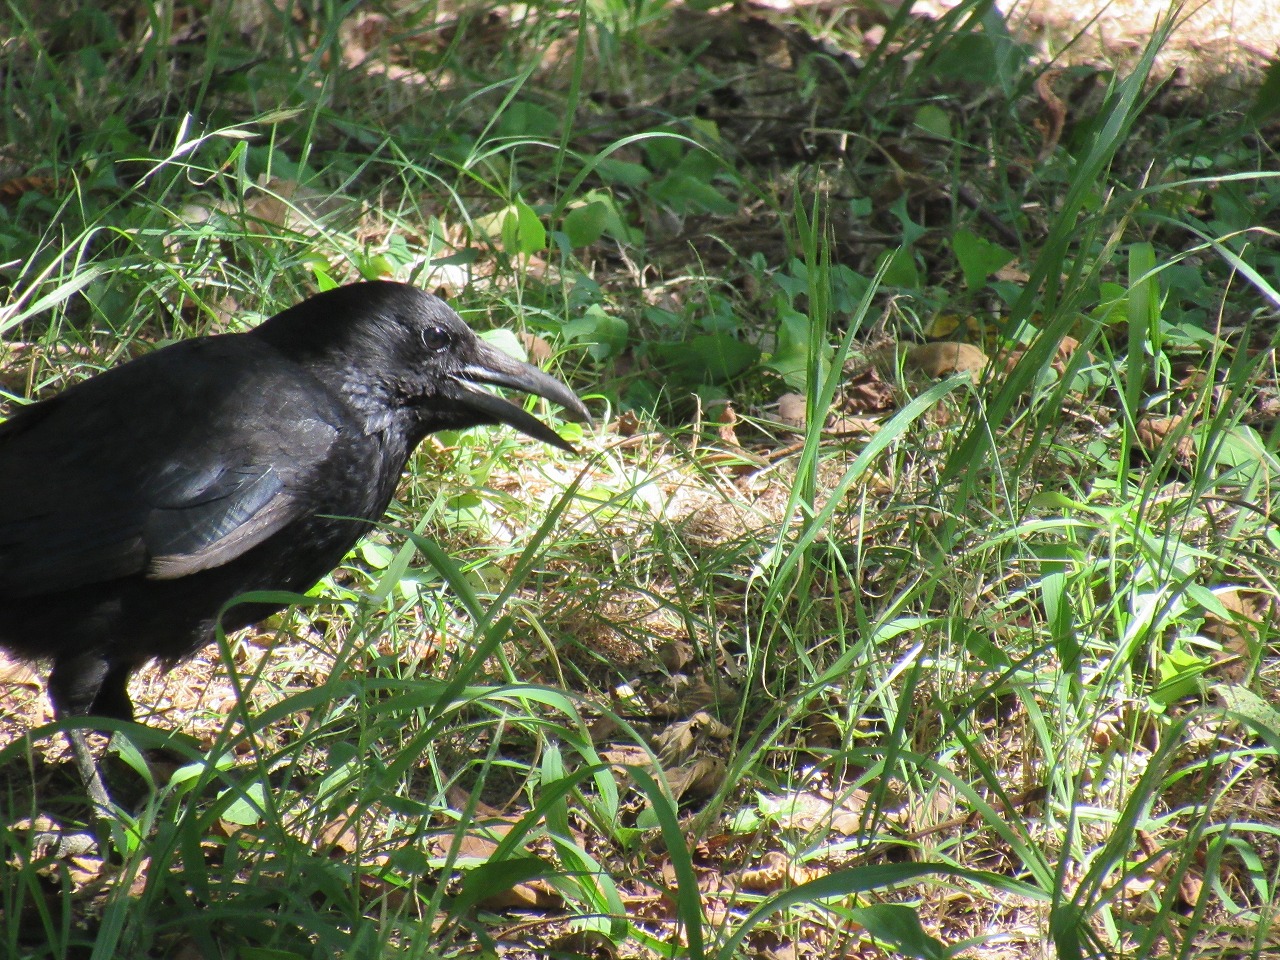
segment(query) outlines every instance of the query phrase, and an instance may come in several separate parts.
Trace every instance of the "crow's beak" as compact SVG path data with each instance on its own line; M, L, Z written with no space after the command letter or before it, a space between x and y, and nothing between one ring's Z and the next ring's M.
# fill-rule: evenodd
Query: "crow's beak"
M464 392L463 403L493 422L507 424L528 435L571 453L578 452L548 426L528 413L522 408L484 389L483 384L515 389L551 400L564 408L566 418L581 422L590 422L589 413L577 396L565 385L532 365L515 360L499 350L481 341L474 361L452 377Z

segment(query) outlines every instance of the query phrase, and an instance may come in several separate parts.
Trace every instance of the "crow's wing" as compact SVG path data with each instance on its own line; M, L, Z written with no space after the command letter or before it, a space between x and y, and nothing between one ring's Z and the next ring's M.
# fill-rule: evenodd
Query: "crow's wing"
M227 563L315 509L312 493L333 453L348 413L332 392L312 376L254 339L232 335L178 344L81 383L44 402L25 408L0 427L0 598L34 596L137 574L160 579L176 578Z
M275 391L269 410L245 418L242 431L228 430L222 451L204 459L196 470L185 469L157 491L140 531L148 555L147 576L158 579L174 579L231 561L314 509L311 478L322 472L338 435L338 425L300 412L298 403L288 403L281 414L279 391Z

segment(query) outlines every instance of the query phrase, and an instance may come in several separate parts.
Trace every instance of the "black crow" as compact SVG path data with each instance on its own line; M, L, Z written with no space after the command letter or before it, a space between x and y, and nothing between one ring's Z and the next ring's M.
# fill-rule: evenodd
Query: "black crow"
M305 591L333 568L386 509L411 452L430 432L506 423L539 440L573 451L549 426L485 389L490 385L525 391L559 403L573 420L587 421L587 409L566 385L482 342L442 300L397 282L351 284L311 297L245 333L210 336L172 344L18 410L0 426L0 645L23 659L52 661L48 690L57 716L134 717L126 683L132 672L153 658L173 665L213 641L223 604L250 590ZM280 603L233 604L221 618L227 632L255 623L280 609ZM87 747L72 737L86 779Z

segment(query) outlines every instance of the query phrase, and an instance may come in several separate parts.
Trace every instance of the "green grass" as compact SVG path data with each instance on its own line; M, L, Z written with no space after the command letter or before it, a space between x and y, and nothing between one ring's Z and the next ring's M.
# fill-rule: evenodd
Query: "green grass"
M1277 136L1255 87L1185 98L1152 80L1165 29L1115 73L1076 63L1050 82L1068 105L1061 137L1046 146L1041 53L1023 44L989 3L965 2L938 21L884 17L877 47L854 12L753 18L646 3L447 8L439 4L114 6L9 2L0 126L0 389L19 404L177 338L247 327L324 285L386 275L443 291L473 325L537 334L601 418L574 459L500 432L440 437L417 455L387 522L291 614L134 689L152 729L119 724L116 747L138 786L100 857L56 850L87 814L32 684L0 687L0 953L17 958L594 956L657 957L842 956L1260 957L1275 949L1279 843L1275 494ZM979 377L926 378L896 347L937 338L969 340L993 360ZM187 761L154 779L137 751L162 741ZM787 391L803 396L808 427L780 425L775 403ZM823 428L829 413L877 421L874 432Z

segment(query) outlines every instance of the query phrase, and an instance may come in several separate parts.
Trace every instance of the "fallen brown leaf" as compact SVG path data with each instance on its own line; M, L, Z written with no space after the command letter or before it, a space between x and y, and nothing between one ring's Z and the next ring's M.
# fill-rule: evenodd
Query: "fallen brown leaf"
M724 740L732 733L731 729L701 709L689 718L672 724L654 738L653 746L656 754L665 766L677 766L692 758L702 745L709 740Z
M917 345L908 350L906 360L907 365L921 371L930 377L939 378L955 373L968 373L975 383L980 380L989 362L985 353L975 345L959 342L946 341Z
M1247 674L1253 651L1258 643L1258 632L1262 619L1262 611L1268 604L1267 598L1260 593L1232 588L1215 594L1228 613L1225 618L1215 611L1206 610L1203 631L1205 636L1218 642L1220 650L1214 652L1215 665L1214 673L1231 682L1241 682Z
M675 799L708 797L715 793L724 783L727 767L723 761L712 757L703 757L692 764L682 767L664 770L665 776Z
M803 395L796 393L786 393L778 398L778 419L784 424L801 430L805 427L807 420L807 401Z
M1150 460L1155 460L1167 443L1173 442L1173 460L1182 469L1190 471L1194 465L1195 453L1195 445L1182 426L1184 419L1181 415L1167 418L1143 417L1136 425L1136 436L1141 452Z

